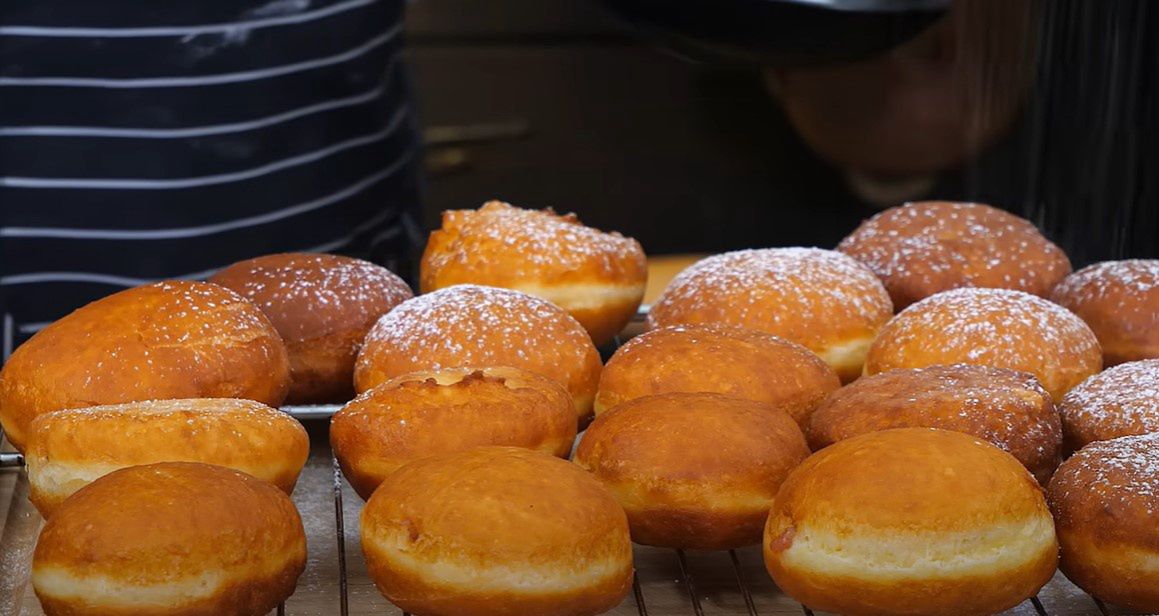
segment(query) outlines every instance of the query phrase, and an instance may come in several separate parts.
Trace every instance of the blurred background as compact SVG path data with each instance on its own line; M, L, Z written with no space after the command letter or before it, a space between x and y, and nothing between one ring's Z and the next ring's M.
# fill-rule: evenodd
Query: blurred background
M134 0L13 0L0 4L0 305L4 356L44 325L95 298L161 278L201 278L234 261L278 251L334 251L369 258L408 276L440 212L502 199L519 206L576 212L586 224L635 236L650 255L701 254L750 247L798 245L832 247L865 217L912 199L983 201L1029 218L1066 250L1076 268L1101 259L1159 256L1159 5L1149 1L865 0L423 0L165 0L143 9Z
M410 5L407 27L416 92L430 147L425 221L429 228L443 209L473 207L491 196L525 206L577 211L589 225L621 230L640 239L649 253L704 252L768 245L833 245L865 217L906 200L935 198L984 201L1030 218L1068 251L1077 266L1104 258L1159 255L1159 158L1157 154L1159 47L1156 42L1157 10L1144 2L1010 2L987 0L926 4L913 25L867 21L888 48L839 55L842 41L825 39L824 19L774 12L768 20L798 19L774 34L812 39L814 54L790 58L743 40L717 54L683 45L655 25L681 10L665 3L623 2L599 5L589 0L503 0L480 6L467 0L424 0ZM744 6L777 2L711 2L721 40L743 39ZM440 145L451 131L493 130L492 139L470 144Z

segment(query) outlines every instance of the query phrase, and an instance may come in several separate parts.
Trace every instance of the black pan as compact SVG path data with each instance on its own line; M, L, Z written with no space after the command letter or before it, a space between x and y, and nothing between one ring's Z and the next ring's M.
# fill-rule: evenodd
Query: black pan
M715 62L785 65L815 64L851 60L885 51L915 36L945 12L951 0L601 0L614 13L665 45L692 59Z

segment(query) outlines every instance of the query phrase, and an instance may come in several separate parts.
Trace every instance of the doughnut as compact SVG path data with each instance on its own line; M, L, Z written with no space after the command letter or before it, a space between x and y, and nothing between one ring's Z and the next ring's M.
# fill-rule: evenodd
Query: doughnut
M448 369L413 373L395 378L368 391L343 407L331 420L330 442L345 476L364 499L368 499L385 477L407 462L430 455L449 453L483 445L518 446L565 458L570 452L576 435L577 425L574 407L568 394L559 384L543 376L510 367Z
M441 228L432 232L421 260L420 286L423 293L459 284L476 284L514 289L552 302L562 307L584 327L597 345L604 345L623 329L635 314L643 298L648 272L644 251L637 241L614 232L608 233L583 225L574 214L558 215L550 209L534 210L521 209L500 201L489 201L477 210L452 210L443 212Z
M965 288L937 293L904 309L883 328L866 355L865 374L870 375L894 369L963 363L1012 369L1033 374L1057 403L1067 391L1102 368L1102 354L1097 339L1083 321L1062 307L1041 298L1019 291L998 289Z
M852 616L952 616L999 613L1035 595L1054 575L1059 554L1052 519L1039 485L1015 458L990 444L962 433L928 428L901 428L868 433L838 442L811 456L787 477L770 512L763 545L766 567L783 592L815 611L833 612Z
M47 616L125 616L141 614L263 616L292 594L306 561L306 539L301 519L289 497L276 487L235 470L200 463L166 462L118 469L79 490L56 510L41 532L33 557L31 577L34 589Z
M605 484L627 512L632 538L637 543L663 547L708 550L729 549L759 543L770 506L784 478L810 454L801 430L788 414L764 404L713 393L671 393L632 399L597 417L582 437L574 461Z
M866 351L879 330L894 313L888 294L871 270L842 253L814 248L776 248L729 252L706 258L686 269L673 280L650 310L648 321L650 329L673 325L722 324L743 327L769 333L803 345L826 361L845 383L854 379L861 373Z
M1159 358L1120 364L1090 377L1065 395L1059 406L1066 445L1073 452L1092 442L1159 431Z
M1142 614L1159 614L1159 525L1155 522L1159 511L1159 432L1091 443L1061 465L1050 482L1048 496L1055 517L1061 552L1060 568L1071 581L1095 597Z
M938 201L908 203L882 211L866 221L839 243L837 249L865 264L882 280L897 310L936 293L962 287L1000 288L1019 290L1046 298L1056 284L1072 271L1066 253L1047 239L1027 220L985 204Z
M125 290L86 305L41 330L14 351L0 373L0 422L12 445L23 452L29 424L39 414L62 409L166 398L237 398L254 400L272 406L280 406L289 390L290 372L286 349L276 330L258 308L229 289L209 283L183 281L166 281Z
M962 432L986 441L1013 455L1044 485L1062 460L1062 430L1060 420L1049 393L1029 374L1001 368L958 364L914 369L897 369L860 379L829 396L812 415L806 433L810 446L816 451L850 437L891 428L924 427Z
M366 334L377 319L413 294L404 281L388 269L363 260L328 254L290 253L264 256L236 263L215 274L209 281L231 289L256 304L271 321L285 342L289 355L292 381L287 399L287 404L333 403L346 402L353 397L353 367L359 349Z
M381 318L368 334L355 365L355 389L362 393L388 380L411 372L458 367L510 366L527 370L552 379L561 384L571 396L579 419L584 423L590 415L602 365L598 352L582 326L562 309L547 301L518 291L473 285L458 285L426 294L404 302Z
M40 415L31 424L26 455L31 501L46 518L69 496L94 480L119 468L169 461L203 462L235 469L273 484L287 493L291 493L309 454L309 438L301 424L290 416L257 402L233 399L186 399L138 402L56 411Z
M834 372L824 361L802 346L763 332L727 326L672 326L649 331L632 339L614 353L601 373L595 405L597 415L629 400L650 395L685 392L711 392L763 403L784 411L801 425L824 398L840 387L840 381Z
M1159 358L1159 259L1133 259L1097 263L1084 268L1066 277L1052 292L1051 299L1080 316L1092 329L1102 345L1105 365L1111 365L1143 359Z
M404 611L424 616L588 616L605 612L620 603L630 589L633 575L632 552L626 515L606 489L590 475L567 461L522 448L489 446L425 458L409 463L387 477L360 514L362 546L370 576L382 594Z

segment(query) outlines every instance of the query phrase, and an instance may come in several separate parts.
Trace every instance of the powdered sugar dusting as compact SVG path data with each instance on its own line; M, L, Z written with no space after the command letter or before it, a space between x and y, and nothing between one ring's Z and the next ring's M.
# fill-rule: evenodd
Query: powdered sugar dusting
M1125 342L1128 349L1136 345L1154 349L1159 343L1159 260L1129 260L1102 262L1087 267L1065 278L1052 292L1052 299L1074 311L1090 323L1105 344L1108 357L1118 361L1148 356L1136 350L1123 351L1121 347Z
M365 348L380 347L431 369L451 368L468 365L479 366L496 365L496 359L513 356L531 363L559 349L572 356L556 358L559 370L569 370L571 366L583 365L589 352L594 354L595 350L585 330L564 311L550 302L513 290L473 285L457 285L409 299L381 318L369 333L364 344ZM456 360L454 365L425 362L432 354Z
M174 281L163 281L140 288L145 289L153 288L165 292L164 305L151 313L150 320L159 343L170 342L185 342L191 335L215 333L219 330L267 329L270 325L263 320L259 312L252 309L251 304L234 292L219 286L200 282ZM191 319L199 320L201 332L191 331L187 326L176 328L171 325L171 321L187 321ZM135 289L125 293L136 293ZM217 322L216 328L210 321ZM207 318L212 313L214 318Z
M1090 265L1065 278L1055 289L1054 295L1075 302L1083 302L1106 297L1110 293L1125 293L1152 298L1152 306L1159 306L1159 260L1151 259L1132 259L1126 260L1101 262Z
M1058 305L1022 291L1001 289L963 288L936 294L913 305L899 313L883 331L881 339L886 340L893 346L905 347L929 336L935 329L944 354L959 356L963 362L1005 366L1011 354L1030 359L1039 365L1060 367L1066 355L1087 356L1100 350L1093 332L1077 316Z
M238 263L220 273L211 280L229 287L256 303L274 322L283 336L294 339L320 335L327 330L340 328L349 323L363 323L367 326L391 308L413 296L403 280L385 268L363 260L328 254L295 253L263 256ZM342 323L335 321L340 314Z
M909 419L934 422L933 427L965 431L981 437L1018 457L1029 468L1051 463L1050 470L1057 464L1062 440L1061 427L1049 395L1035 377L1024 372L988 366L955 364L913 369L898 369L859 379L831 396L815 416L814 421L833 422L848 420L848 416L876 416L887 421L903 422Z
M1064 467L1068 474L1063 478L1068 480L1063 487L1063 499L1068 498L1072 490L1082 490L1084 494L1094 494L1105 503L1109 501L1131 502L1143 507L1148 514L1159 514L1159 433L1150 433L1143 435L1129 436L1093 443L1085 447L1069 460ZM1086 480L1081 483L1072 479L1079 475Z
M204 413L255 416L273 412L290 419L290 417L262 403L250 400L231 398L188 398L186 399L158 399L61 410L46 414L59 417L79 416L84 417L121 417L128 410L147 415L195 411Z
M43 411L155 397L185 397L208 393L243 397L275 395L253 374L264 374L263 379L276 378L287 366L285 350L272 325L257 307L226 287L202 282L164 281L118 292L81 308L44 329L17 350L5 368L28 370L29 380L22 392L40 392L36 403ZM72 353L62 357L57 340L67 340ZM238 364L248 367L244 374L232 372Z
M838 245L837 249L857 258L883 279L896 301L907 304L933 292L963 286L1001 287L1028 291L1040 295L1046 295L1055 282L1069 271L1069 262L1059 248L1045 239L1031 223L1010 213L983 204L948 202L921 202L906 204L883 211L866 221Z
M676 276L653 307L649 319L653 327L684 322L683 315L699 312L733 315L735 324L752 326L755 322L767 320L770 326L762 329L776 334L781 321L831 319L855 322L860 325L882 322L892 314L892 305L884 288L872 272L852 258L837 252L813 248L794 247L790 248L756 249L728 252L703 259Z
M558 215L550 210L531 210L514 207L501 201L490 201L476 211L466 210L445 212L442 232L454 237L452 248L428 253L426 266L436 270L451 265L468 269L480 266L480 251L471 248L478 244L503 247L504 267L515 269L513 275L528 275L527 271L546 266L552 270L563 271L594 267L600 271L629 275L642 274L645 270L644 254L638 242L615 232L605 232L583 225L574 214Z
M187 345L196 353L201 349L225 348L245 345L250 341L261 338L269 339L268 343L259 345L261 353L270 361L278 361L274 351L281 351L281 344L272 344L277 336L271 324L263 314L248 301L230 289L209 283L181 281L163 281L121 293L134 294L154 289L165 293L143 316L137 340L123 339L118 344L107 350L106 357L112 366L122 362L119 357L124 348L121 344L136 345L144 342L145 347L140 353L145 365L132 365L133 370L150 372L153 368L152 351L163 347ZM95 368L99 371L103 367L99 363ZM121 299L129 300L130 294Z
M1060 409L1066 422L1084 426L1098 427L1099 431L1121 434L1148 432L1159 432L1159 358L1120 364L1091 377L1067 393L1061 402Z
M211 427L205 422L243 420L250 425L260 424L270 427L278 425L297 425L297 420L285 413L256 401L230 398L192 398L188 399L161 399L60 410L42 415L36 421L51 431L53 422L80 420L84 422L108 420L124 423L148 423L156 419L175 421L185 420L187 434L195 436Z

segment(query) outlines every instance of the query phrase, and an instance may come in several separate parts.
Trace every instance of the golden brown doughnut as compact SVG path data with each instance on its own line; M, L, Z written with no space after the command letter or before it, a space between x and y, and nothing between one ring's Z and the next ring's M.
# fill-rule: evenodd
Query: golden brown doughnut
M582 424L590 415L602 365L598 352L582 326L564 311L550 302L517 291L472 285L459 285L420 296L405 302L379 320L368 335L356 363L355 384L357 392L364 392L392 378L412 372L457 367L513 366L548 377L563 385L571 396Z
M933 295L903 310L884 327L868 352L864 373L870 375L898 368L913 368L961 363L1006 368L1033 374L1057 402L1074 386L1101 369L1102 354L1097 339L1081 319L1058 305L1024 292L1000 289L964 288Z
M598 346L607 343L631 320L642 300L646 284L647 268L644 252L637 241L614 232L606 233L582 224L574 214L558 215L552 210L525 210L500 201L489 201L477 210L452 210L443 212L441 229L432 232L421 262L420 286L423 293L459 284L476 284L515 289L550 301L562 307L584 326Z
M1059 406L1066 445L1073 452L1094 441L1108 440L1122 436L1159 432L1159 358L1120 364L1088 378L1064 396Z
M882 211L864 222L838 245L836 249L864 263L881 278L897 310L936 293L960 287L1002 288L1019 290L1043 297L1071 270L1069 259L1059 247L1049 241L1027 220L985 204L938 201L908 203Z
M31 499L45 518L74 492L102 476L121 468L167 461L203 462L235 469L271 483L290 494L309 454L309 438L301 424L287 414L254 401L231 399L183 399L139 402L56 411L38 416L30 426L26 457Z
M892 428L921 427L958 431L983 439L1012 454L1044 485L1061 461L1062 427L1049 393L1029 374L1001 368L958 364L914 369L897 369L860 379L833 394L820 405L812 416L806 432L811 448L818 450L853 436Z
M346 402L353 396L353 367L359 349L366 334L377 319L413 294L404 281L388 269L363 260L329 254L287 253L263 256L236 263L214 275L209 281L232 289L257 305L275 326L287 346L291 367L292 381L287 404Z
M761 403L710 393L672 393L633 399L599 416L586 431L576 451L575 462L605 484L627 512L633 541L647 545L707 550L728 549L759 543L768 511L783 480L810 453L799 427L788 414Z
M769 516L764 543L765 562L776 584L787 594L812 609L854 616L951 616L993 614L1015 606L1036 593L1054 574L1059 553L1051 517L1039 485L1016 459L992 445L963 433L925 428L904 428L869 433L841 441L811 456L785 480Z
M649 331L630 340L610 358L601 375L595 405L597 415L629 400L649 395L683 392L711 392L764 403L786 412L802 425L817 405L840 386L839 378L824 361L802 346L763 332L727 326L672 326Z
M571 398L559 384L543 376L509 366L477 369L461 368L413 373L397 377L366 392L342 408L331 420L330 441L345 476L364 499L368 499L385 477L407 462L430 455L450 453L483 445L518 446L565 458L570 452L576 436L577 422Z
M1091 443L1062 464L1049 484L1049 501L1055 517L1061 552L1060 568L1072 582L1096 597L1143 614L1159 614L1159 492L1159 433L1144 434Z
M41 330L16 350L0 372L0 422L13 445L23 450L28 426L36 415L56 410L144 400L175 398L243 398L278 407L289 389L290 375L286 349L273 326L258 308L229 289L205 282L165 281L125 290L88 304Z
M861 374L865 353L878 331L894 313L888 294L870 270L845 254L813 248L776 248L730 252L703 259L677 276L650 310L648 321L650 328L686 324L725 324L763 331L803 345L824 359L846 383Z
M41 532L34 554L31 578L36 593L47 616L134 616L142 614L195 616L262 616L292 594L306 561L306 536L298 513L287 494L270 484L231 469L199 463L168 462L116 470L78 491L60 506Z
M362 544L370 575L381 592L402 610L425 616L587 616L602 613L618 605L630 589L633 574L631 546L626 515L606 489L593 477L567 461L521 448L479 447L466 451L423 458L405 465L389 476L367 503L361 514Z
M1113 365L1129 361L1159 357L1159 259L1133 259L1097 263L1084 268L1066 277L1052 292L1051 299L1080 316L1092 329L1102 345L1105 365Z

